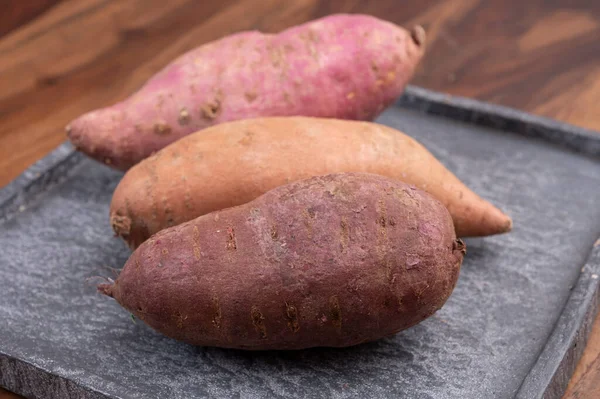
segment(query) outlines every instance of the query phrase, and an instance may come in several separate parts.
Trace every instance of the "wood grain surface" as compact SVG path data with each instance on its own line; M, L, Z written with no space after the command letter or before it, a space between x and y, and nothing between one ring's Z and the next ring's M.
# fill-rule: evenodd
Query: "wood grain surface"
M124 99L173 58L187 50L230 33L251 28L272 33L302 22L336 12L367 13L409 27L415 24L422 24L428 32L428 51L412 83L436 90L506 105L600 131L600 2L595 0L417 0L400 2L393 0L224 0L217 2L190 0L108 0L42 1L4 0L0 21L0 40L0 187L65 140L64 127L69 121L85 112ZM597 319L591 341L564 398L600 398L600 323ZM43 10L34 20L14 28ZM12 397L0 391L0 399Z
M42 13L61 0L4 0L1 2L0 23L0 37L6 34L12 30L22 25L23 25Z
M0 388L0 399L20 399L24 398L11 392L7 391L2 388Z

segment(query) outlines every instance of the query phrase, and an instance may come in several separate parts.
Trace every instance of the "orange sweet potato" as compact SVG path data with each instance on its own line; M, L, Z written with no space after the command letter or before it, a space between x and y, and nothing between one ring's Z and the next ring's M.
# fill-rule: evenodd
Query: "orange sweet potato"
M89 112L68 124L67 133L74 146L95 159L124 170L181 137L212 125L229 121L255 117L300 115L365 120L372 120L401 94L424 53L425 33L421 27L416 27L410 32L396 25L370 16L338 14L330 16L288 29L276 35L257 32L241 32L204 45L179 57L154 76L138 91L124 101L109 107Z
M163 230L142 244L131 256L114 284L101 284L99 290L115 299L138 318L165 335L195 345L259 350L268 349L296 349L320 346L344 347L388 336L422 321L442 307L455 286L465 251L465 245L456 238L451 217L444 206L428 194L402 182L373 174L344 173L310 178L280 186L246 204L205 215L180 225Z
M511 229L511 219L470 190L415 140L391 128L374 123L303 117L281 117L244 120L218 125L188 136L162 150L129 170L116 189L111 204L110 217L114 232L124 238L133 249L161 229L181 223L213 211L249 202L269 190L288 182L336 172L365 172L383 175L413 184L433 195L450 210L458 236L481 236L505 232Z

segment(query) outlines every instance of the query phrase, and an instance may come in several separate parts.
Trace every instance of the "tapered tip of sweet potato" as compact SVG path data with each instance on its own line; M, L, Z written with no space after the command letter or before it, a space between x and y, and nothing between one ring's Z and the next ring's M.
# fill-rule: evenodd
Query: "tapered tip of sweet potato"
M135 230L134 230L132 235L132 219L127 216L122 216L115 213L111 213L110 218L110 223L112 228L115 235L123 239L129 247L133 250L143 242L147 237L140 237L140 232Z
M65 128L65 133L67 137L76 148L90 156L94 155L95 151L95 146L93 146L89 136L89 128L86 122L86 115L84 115L72 121Z
M503 229L502 233L510 232L511 231L513 226L513 222L511 218L507 216L508 220L506 221L504 231Z
M486 202L484 208L472 214L466 214L455 224L457 237L477 237L494 235L506 233L511 231L513 226L512 219L497 208L491 204Z
M417 46L422 47L426 44L426 33L425 29L421 26L419 25L415 25L411 30L411 37Z
M121 216L117 214L111 214L110 219L110 223L113 230L116 236L119 236L125 238L130 235L131 229L131 219L127 216Z
M467 251L467 248L465 243L459 238L457 238L453 243L453 251L457 251L461 253L463 256L466 255Z
M66 126L65 129L65 134L74 147L78 150L80 149L80 145L83 138L81 134L74 134L74 130L72 125L73 121L72 123Z
M109 109L100 109L83 115L72 121L66 126L65 131L67 137L72 144L76 149L99 162L103 163L110 167L125 171L134 164L129 158L124 156L124 151L123 144L117 139L122 136L114 133L118 130L114 123L120 119L115 116L115 112Z
M97 286L97 290L101 293L112 298L114 295L113 289L115 285L112 283L102 283Z

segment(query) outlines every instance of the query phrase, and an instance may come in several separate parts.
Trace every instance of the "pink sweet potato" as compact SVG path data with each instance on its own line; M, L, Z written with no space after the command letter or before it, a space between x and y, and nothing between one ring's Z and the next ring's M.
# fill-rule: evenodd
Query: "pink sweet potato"
M320 346L344 347L389 336L424 320L443 306L455 286L465 251L465 245L456 238L451 217L443 205L425 192L401 182L373 174L349 173L315 177L278 187L249 203L202 216L189 222L159 232L139 247L131 256L114 284L101 284L99 290L115 299L138 318L165 335L195 345L250 349L296 349Z
M169 146L129 170L115 190L110 209L111 223L116 234L123 237L133 249L161 229L181 223L212 211L246 203L282 184L319 175L343 172L365 172L383 175L412 184L430 193L450 210L458 236L483 236L505 232L511 229L511 219L468 188L417 141L391 128L375 123L304 117L273 117L252 119L225 123L188 136Z
M401 94L424 52L425 33L420 26L409 32L390 23L365 15L335 15L291 28L276 35L253 31L238 33L204 45L181 56L153 77L137 92L123 102L85 114L72 122L67 128L67 133L74 146L93 158L124 170L181 137L209 126L228 121L263 116L301 115L363 120L372 120Z

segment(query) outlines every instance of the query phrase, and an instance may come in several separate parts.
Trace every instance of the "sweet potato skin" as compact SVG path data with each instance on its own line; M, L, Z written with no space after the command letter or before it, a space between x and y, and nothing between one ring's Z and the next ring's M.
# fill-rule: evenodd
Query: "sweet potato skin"
M345 173L311 178L278 187L249 203L202 216L187 223L161 231L143 244L132 254L114 285L104 284L99 287L100 291L115 298L121 305L152 327L170 337L195 345L259 350L274 349L297 349L320 346L344 347L389 336L422 321L442 307L455 286L465 250L464 244L456 238L451 217L443 205L425 192L404 183L373 174Z
M111 204L110 217L114 231L128 242L131 248L135 248L153 234L164 228L188 221L195 217L217 210L246 203L282 184L319 175L342 172L363 172L379 174L413 184L433 195L449 209L459 236L482 236L510 230L511 221L506 215L470 190L415 140L394 129L375 123L302 117L281 117L277 118L259 118L222 124L188 136L162 150L129 170L115 190Z
M372 120L401 94L423 54L425 35L421 27L416 27L412 32L370 16L337 14L291 28L276 35L257 32L241 32L202 46L179 57L149 80L140 90L121 103L85 114L68 125L67 134L74 146L88 155L111 166L124 170L181 137L214 124L251 117L300 115L365 120Z

